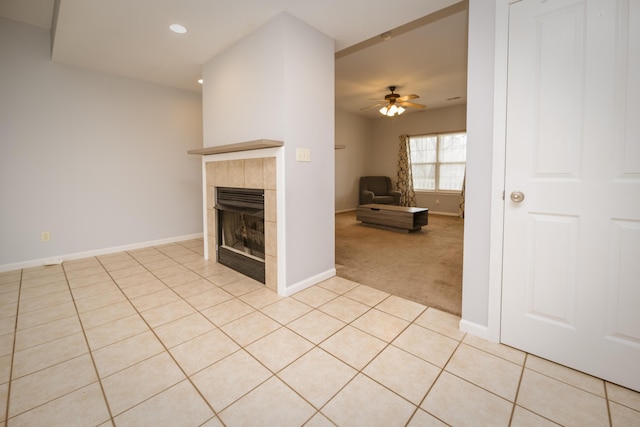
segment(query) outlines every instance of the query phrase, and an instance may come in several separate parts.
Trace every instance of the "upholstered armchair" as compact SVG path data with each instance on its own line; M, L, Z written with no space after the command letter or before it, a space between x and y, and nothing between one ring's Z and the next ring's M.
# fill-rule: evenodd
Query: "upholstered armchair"
M390 178L385 176L365 176L360 178L359 185L359 204L383 204L400 205L400 192L393 190Z

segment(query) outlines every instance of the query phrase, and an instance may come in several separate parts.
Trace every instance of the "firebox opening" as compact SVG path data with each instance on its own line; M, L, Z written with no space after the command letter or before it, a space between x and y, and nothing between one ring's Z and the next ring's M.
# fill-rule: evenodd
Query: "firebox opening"
M218 187L216 193L216 208L218 212L218 234L217 257L218 262L265 284L265 244L264 221L264 190L238 188Z

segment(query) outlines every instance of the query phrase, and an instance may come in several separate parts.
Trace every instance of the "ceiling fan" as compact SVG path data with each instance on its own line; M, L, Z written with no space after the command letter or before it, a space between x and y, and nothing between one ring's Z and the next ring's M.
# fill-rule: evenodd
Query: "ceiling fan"
M396 90L396 86L389 86L390 93L385 95L384 100L377 100L377 103L361 108L361 110L382 106L379 111L383 115L391 117L402 114L405 110L405 107L410 107L420 109L424 109L426 105L410 102L408 100L419 98L417 94L412 94L403 96L393 92Z

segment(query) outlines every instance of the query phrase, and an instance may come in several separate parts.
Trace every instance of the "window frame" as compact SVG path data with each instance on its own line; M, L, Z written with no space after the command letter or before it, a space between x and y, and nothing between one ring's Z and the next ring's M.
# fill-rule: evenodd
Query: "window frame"
M438 188L440 183L440 166L443 164L449 165L454 164L460 164L464 165L466 175L466 167L467 147L465 146L465 162L440 162L440 145L443 136L459 134L465 134L465 143L467 134L466 130L461 131L456 131L432 133L428 134L410 135L409 138L409 144L411 144L411 138L436 138L436 151L435 149L436 158L436 162L424 162L418 163L424 165L435 165L435 189L421 189L415 188L415 182L413 182L415 192L426 193L459 194L462 190L442 190ZM413 160L411 163L412 177L413 180ZM463 182L463 188L464 186L464 180Z

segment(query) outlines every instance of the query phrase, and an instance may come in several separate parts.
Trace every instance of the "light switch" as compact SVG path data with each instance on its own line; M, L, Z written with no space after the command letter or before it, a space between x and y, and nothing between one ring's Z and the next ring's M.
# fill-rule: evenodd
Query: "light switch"
M306 148L297 148L296 151L296 161L301 162L310 162L311 158L310 149Z

